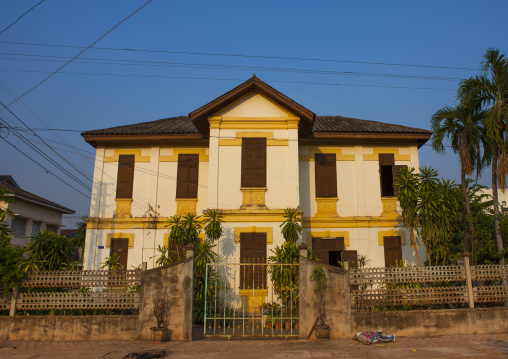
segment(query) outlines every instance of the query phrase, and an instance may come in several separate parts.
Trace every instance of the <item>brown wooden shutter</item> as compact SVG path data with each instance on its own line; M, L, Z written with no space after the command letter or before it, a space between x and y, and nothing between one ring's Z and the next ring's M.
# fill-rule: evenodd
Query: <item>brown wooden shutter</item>
M199 154L178 154L177 190L176 198L197 198L198 187L199 165Z
M385 267L391 267L391 266L395 267L402 259L401 236L388 236L383 238L384 246L385 263Z
M243 138L242 141L241 187L266 187L266 138Z
M132 198L133 189L134 169L134 165L135 155L119 155L118 169L117 184L117 189L116 198Z
M343 250L341 254L342 254L342 260L348 260L349 262L349 268L356 268L357 266L357 251L355 250Z
M267 288L266 266L262 265L256 265L256 263L266 263L267 255L267 242L266 233L240 233L240 262L245 264L240 266L240 289L258 289Z
M393 168L393 182L394 192L395 196L398 196L398 192L397 187L395 184L396 180L397 182L397 177L401 169L409 167L406 165L395 165Z
M394 166L395 164L394 158L394 154L379 154L379 165L384 166Z
M110 251L110 256L114 254L120 256L119 259L118 264L119 262L123 266L123 270L127 270L128 256L128 244L129 240L126 238L112 238L111 240Z
M336 154L331 154L315 153L315 177L316 193L316 197L337 197L337 186L336 163Z
M344 251L344 237L313 237L312 242L312 248L316 255L322 262L326 264L330 264L329 258L330 258L329 251Z

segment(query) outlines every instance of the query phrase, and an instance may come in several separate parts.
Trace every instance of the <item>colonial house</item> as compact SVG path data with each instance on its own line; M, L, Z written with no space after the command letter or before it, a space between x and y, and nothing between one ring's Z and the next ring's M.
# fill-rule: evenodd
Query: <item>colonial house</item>
M16 203L7 203L0 200L0 206L8 209L13 213L13 217L7 216L6 220L9 227L13 233L11 243L13 245L19 245L23 246L27 244L31 235L39 231L49 230L59 234L62 227L62 214L74 214L75 211L61 205L22 189L10 175L0 175L0 186L5 188L9 193L8 195L14 197Z
M356 258L357 254L366 255L370 266L389 266L401 259L412 261L414 257L407 231L401 220L393 185L395 173L403 166L419 167L418 150L432 135L428 130L338 116L317 116L309 110L254 76L245 82L185 116L83 132L84 139L96 149L94 181L87 231L84 268L95 269L112 253L121 254L123 263L129 268L147 262L149 268L155 266L156 248L168 243L167 221L170 216L191 212L202 214L205 209L219 209L224 217L224 232L216 248L221 257L264 259L271 255L271 250L284 241L280 229L285 208L299 208L303 213L302 241L312 246L325 263L336 265L339 260Z

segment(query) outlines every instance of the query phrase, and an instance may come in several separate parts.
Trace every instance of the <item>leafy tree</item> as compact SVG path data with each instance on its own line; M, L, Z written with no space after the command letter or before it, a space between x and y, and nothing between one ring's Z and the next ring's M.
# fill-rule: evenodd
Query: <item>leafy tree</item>
M76 246L74 241L64 236L59 235L50 231L39 232L31 235L31 239L27 247L28 260L34 264L38 264L37 268L41 270L59 270L64 266L74 262Z
M85 245L86 233L86 220L89 216L83 216L80 221L76 223L77 227L76 231L76 235L75 240L74 238L76 248L79 250L80 254L80 261L81 265L83 264L84 254Z
M483 120L489 146L492 153L492 181L494 216L494 223L498 253L503 253L504 246L500 226L500 217L498 195L498 186L503 189L506 187L506 177L508 173L508 143L507 139L508 123L508 61L499 49L489 48L483 56L481 64L482 74L462 81L459 85L458 96L462 102L486 110L486 114ZM502 255L499 260L500 264L504 265L504 258Z
M111 271L123 270L124 266L119 262L121 256L118 254L114 253L107 257L106 257L104 262L101 263L101 265L100 269L104 269L107 268Z
M213 241L219 240L222 235L222 230L223 216L218 210L214 209L209 209L205 211L205 217L204 221L206 225L205 226L205 235Z
M11 203L15 203L15 200L10 191L9 191L5 188L1 186L0 187L0 201L2 201L7 204ZM11 216L12 218L13 214L12 211L7 207L4 208L0 206L0 222L2 222L6 220L7 216Z
M444 107L440 109L432 116L431 123L433 132L432 139L432 147L438 153L444 153L446 152L443 140L446 139L450 142L453 152L459 155L459 161L461 173L461 185L464 198L465 209L467 214L467 220L463 222L464 228L464 239L463 248L465 252L468 247L468 238L474 241L475 234L473 221L468 194L466 180L466 175L470 177L475 169L478 177L487 161L489 150L484 155L482 159L481 146L485 145L486 139L485 133L482 125L482 121L485 116L485 111L479 110L473 106L462 103L454 107Z
M296 208L286 208L283 217L287 219L279 226L282 228L281 232L286 242L296 244L298 240L302 230L302 226L300 225L301 219L301 212Z
M0 222L0 281L1 285L4 289L4 296L8 296L10 292L14 287L15 283L24 276L24 272L21 270L20 265L24 259L23 255L25 251L24 247L11 246L11 233L6 224Z

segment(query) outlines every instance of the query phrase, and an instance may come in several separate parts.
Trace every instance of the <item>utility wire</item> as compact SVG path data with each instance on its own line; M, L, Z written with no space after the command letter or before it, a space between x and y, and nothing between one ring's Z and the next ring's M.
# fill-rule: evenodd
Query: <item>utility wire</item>
M42 0L29 9L19 17L13 22L5 28L4 29L0 31L0 35L1 34L17 23L17 22L32 10L39 5L45 1L46 0Z
M290 68L251 66L193 63L138 60L119 59L97 58L83 57L76 60L75 63L84 64L113 65L149 67L192 68L226 70L249 70L273 72L314 74L331 75L362 76L382 77L407 79L426 80L460 81L463 78L455 77L428 76L397 74L375 73L366 72L346 71L321 70ZM64 60L53 60L45 58L67 59L70 57L62 56L41 55L23 54L0 53L4 55L15 56L36 57L45 59L21 58L0 58L0 60L28 61L43 62L64 62Z
M202 80L231 81L244 82L246 79L228 78L204 77L178 76L148 75L119 74L107 73L74 72L61 71L60 74L80 75L101 76L127 77L150 78L179 79ZM375 85L362 84L340 83L317 82L295 81L272 80L264 82L271 83L304 84L313 85L345 86L360 87L382 88L403 89L422 90L445 91L456 91L456 89L446 88L417 87L405 86ZM52 72L37 70L22 70L0 69L0 71L11 72L38 73L50 73Z
M2 139L12 147L23 154L26 157L43 169L48 173L52 175L64 183L68 186L75 190L79 193L86 197L86 198L91 199L90 197L79 190L58 176L42 165L36 161L28 155L4 138Z
M292 57L274 56L252 55L241 54L221 53L199 52L170 51L164 50L155 50L141 49L123 48L101 47L94 47L93 50L107 50L114 51L135 52L158 53L173 54L194 55L205 56L228 57L254 58L263 59L291 60L302 61L328 62L335 63L346 63L370 65L397 66L402 67L430 68L439 69L461 70L478 71L478 68L457 67L447 66L424 65L414 64L394 63L362 61L313 58ZM14 42L6 41L0 41L0 43L16 45L39 46L48 47L71 48L76 48L81 49L86 48L81 46L40 43Z
M91 179L77 168L63 156L53 149L48 145L52 151L56 154L75 170L83 176L89 181L91 181ZM4 104L1 100L0 104L20 122L28 129L30 129L30 127L24 122L6 106ZM33 134L44 142L32 129L31 131Z
M71 59L61 66L56 70L50 73L51 74L25 92L9 104L6 106L8 107L15 103L29 93L41 85L48 80L62 69L68 65L82 54L92 47L124 22L134 15L154 0L149 0L128 16L122 20L105 33L92 43L86 47Z

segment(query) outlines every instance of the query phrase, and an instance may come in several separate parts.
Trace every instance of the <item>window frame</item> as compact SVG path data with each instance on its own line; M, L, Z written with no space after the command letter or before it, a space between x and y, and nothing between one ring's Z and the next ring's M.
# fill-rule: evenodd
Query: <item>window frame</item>
M133 184L134 180L135 160L135 155L123 154L119 155L118 164L117 180L116 199L133 199Z
M26 237L27 228L27 219L22 217L15 217L11 219L10 228L13 232L13 235L22 237ZM20 229L23 228L22 234L18 234L17 229ZM24 222L24 226L19 226L18 223L20 220L23 224Z
M178 199L198 199L199 172L199 154L178 154L177 176L176 197Z
M316 153L314 158L315 162L315 194L316 198L337 198L337 176L336 153Z
M267 188L267 142L265 137L247 137L242 139L241 160L241 188Z

